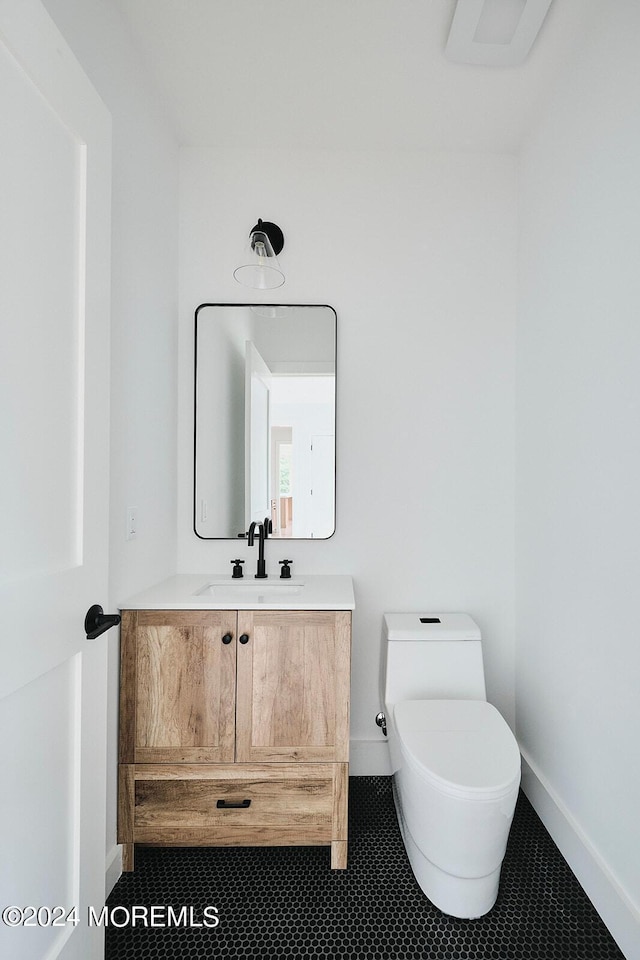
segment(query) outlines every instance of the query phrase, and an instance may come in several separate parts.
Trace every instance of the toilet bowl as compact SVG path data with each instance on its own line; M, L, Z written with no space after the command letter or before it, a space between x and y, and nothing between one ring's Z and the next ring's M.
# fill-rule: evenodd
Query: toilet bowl
M496 708L486 701L479 629L467 615L453 614L424 617L408 614L386 614L385 619L386 652L383 675L385 713L394 783L394 797L401 833L414 874L424 893L443 912L459 918L476 918L488 912L496 901L501 868L520 784L520 754L514 735Z

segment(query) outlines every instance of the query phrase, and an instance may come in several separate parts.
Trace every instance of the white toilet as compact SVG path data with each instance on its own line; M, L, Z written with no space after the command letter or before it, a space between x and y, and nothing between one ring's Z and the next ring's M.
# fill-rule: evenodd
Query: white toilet
M480 629L467 614L401 614L384 615L382 689L384 715L376 719L388 732L396 808L402 836L416 880L432 903L445 913L460 918L477 918L490 911L497 897L500 873L520 783L520 755L515 737L497 709L486 701Z

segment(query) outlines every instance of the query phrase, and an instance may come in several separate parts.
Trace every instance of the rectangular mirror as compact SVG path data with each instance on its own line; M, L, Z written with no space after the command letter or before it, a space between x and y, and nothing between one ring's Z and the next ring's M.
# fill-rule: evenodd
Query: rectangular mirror
M272 520L274 538L327 539L335 529L336 316L334 308L324 305L200 304L195 313L195 415L194 532L203 539L244 537L252 521Z

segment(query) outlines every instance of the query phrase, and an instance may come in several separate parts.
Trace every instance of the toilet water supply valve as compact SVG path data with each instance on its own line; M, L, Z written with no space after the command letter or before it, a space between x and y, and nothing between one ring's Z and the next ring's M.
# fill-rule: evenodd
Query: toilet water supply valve
M386 718L385 713L381 711L376 715L375 720L376 724L380 727L385 737L387 736Z

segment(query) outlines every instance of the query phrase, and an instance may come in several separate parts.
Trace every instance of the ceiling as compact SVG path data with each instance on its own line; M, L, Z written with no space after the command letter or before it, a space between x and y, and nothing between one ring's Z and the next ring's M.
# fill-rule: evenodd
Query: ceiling
M180 0L112 0L128 23L140 54L163 94L182 144L239 147L354 149L451 149L516 152L537 114L551 96L556 74L578 43L585 14L599 0L554 0L529 58L520 67L498 68L457 65L445 59L444 50L456 0Z

